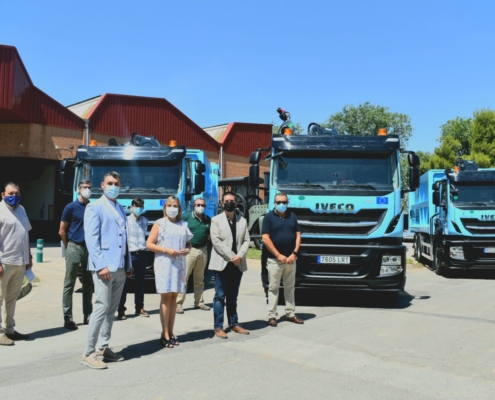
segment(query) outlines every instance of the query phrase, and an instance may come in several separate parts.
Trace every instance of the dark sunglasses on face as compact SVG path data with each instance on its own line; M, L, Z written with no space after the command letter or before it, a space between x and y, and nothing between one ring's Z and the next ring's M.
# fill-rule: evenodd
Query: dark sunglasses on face
M277 205L282 204L287 205L288 203L288 201L275 201L275 202Z
M235 203L235 201L231 200L226 200L228 201L224 201L224 203Z

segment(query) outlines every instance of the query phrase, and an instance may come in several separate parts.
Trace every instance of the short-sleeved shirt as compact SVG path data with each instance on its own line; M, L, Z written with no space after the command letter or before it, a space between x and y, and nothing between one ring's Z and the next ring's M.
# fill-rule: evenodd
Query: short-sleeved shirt
M283 219L273 211L269 211L264 218L262 228L262 234L269 234L272 242L277 251L288 258L294 251L296 244L296 233L301 231L295 214L287 210ZM263 256L269 258L276 258L264 245L263 250Z
M208 237L210 234L211 218L205 214L203 214L203 218L201 220L195 217L194 212L183 214L182 220L187 222L190 230L194 235L190 242L193 247L197 248L201 248L207 245L208 241Z
M78 200L76 200L66 206L62 214L61 220L69 224L68 231L68 239L78 244L85 244L84 231L84 213L86 208L86 204L82 203Z
M148 225L148 221L145 217L141 216L138 220L133 212L127 217L128 227L128 239L129 251L132 252L142 251L146 250L146 234Z

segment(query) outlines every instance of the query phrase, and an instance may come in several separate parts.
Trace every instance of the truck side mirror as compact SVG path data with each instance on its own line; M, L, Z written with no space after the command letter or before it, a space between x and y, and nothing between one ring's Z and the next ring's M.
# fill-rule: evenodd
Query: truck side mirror
M252 164L259 164L259 163L261 159L261 155L260 151L256 150L257 151L252 152L249 159L249 163Z
M416 190L419 186L420 182L419 169L416 167L410 167L409 172L409 189L412 190Z
M418 155L411 153L409 153L408 156L408 162L411 168L412 167L419 167L420 163L420 160Z
M201 162L197 162L195 168L197 174L201 174L205 172L206 172L206 168L205 164Z
M432 190L435 191L439 191L440 187L440 183L441 182L437 181L433 183L432 186Z
M59 167L59 191L65 194L73 195L73 184L75 176L74 161L69 159L65 159L60 162Z
M194 193L197 195L205 191L205 179L204 175L200 174L196 174L195 177Z
M438 191L434 191L432 194L432 200L434 205L436 206L440 206L440 193Z
M258 186L259 184L259 166L258 164L254 164L250 166L249 173L249 186L253 188Z

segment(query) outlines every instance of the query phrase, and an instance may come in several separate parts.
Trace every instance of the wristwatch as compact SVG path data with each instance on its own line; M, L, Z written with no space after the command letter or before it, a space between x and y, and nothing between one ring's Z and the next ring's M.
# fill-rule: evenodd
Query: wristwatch
M292 254L297 255L298 254L295 250Z

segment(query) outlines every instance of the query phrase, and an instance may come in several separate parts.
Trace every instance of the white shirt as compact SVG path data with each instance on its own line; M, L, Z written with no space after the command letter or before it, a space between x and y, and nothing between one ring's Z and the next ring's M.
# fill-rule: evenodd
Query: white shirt
M129 250L130 252L141 251L146 250L146 241L145 236L147 231L148 221L145 217L141 216L138 221L133 212L127 217L128 225L128 236Z
M4 264L13 265L27 265L30 263L29 240L28 232L32 229L24 208L20 205L14 209L5 203L5 201L0 201L0 262L3 266Z

